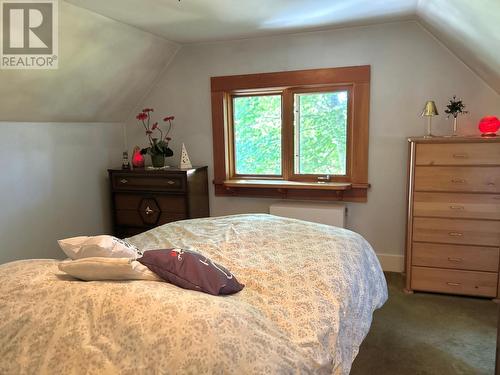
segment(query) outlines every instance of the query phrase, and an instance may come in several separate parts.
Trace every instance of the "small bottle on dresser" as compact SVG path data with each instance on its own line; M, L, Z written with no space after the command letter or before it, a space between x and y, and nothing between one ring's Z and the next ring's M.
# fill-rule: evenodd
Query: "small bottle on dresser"
M130 169L130 163L128 157L128 152L126 151L123 152L122 161L122 169Z

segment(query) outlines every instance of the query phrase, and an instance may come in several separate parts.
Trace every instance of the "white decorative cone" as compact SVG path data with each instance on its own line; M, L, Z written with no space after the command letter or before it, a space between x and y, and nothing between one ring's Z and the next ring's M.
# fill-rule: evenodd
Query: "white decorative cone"
M180 168L183 169L187 169L192 168L192 165L189 158L188 154L186 150L185 144L183 142L182 147L181 155Z

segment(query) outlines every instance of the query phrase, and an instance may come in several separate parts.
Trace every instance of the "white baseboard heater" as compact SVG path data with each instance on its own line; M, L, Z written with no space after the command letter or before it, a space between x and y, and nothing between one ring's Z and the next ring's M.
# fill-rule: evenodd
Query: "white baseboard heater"
M270 205L270 214L278 216L293 218L313 222L345 228L346 211L346 207L344 204L316 202L301 202L297 201L291 202L286 201L284 202L277 202Z

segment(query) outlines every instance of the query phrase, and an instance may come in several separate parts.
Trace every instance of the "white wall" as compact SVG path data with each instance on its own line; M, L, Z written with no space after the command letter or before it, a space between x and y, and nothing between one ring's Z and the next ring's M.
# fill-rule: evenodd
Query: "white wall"
M108 233L110 229L109 187L107 181L107 168L119 166L121 162L121 153L123 146L123 125L115 123L16 123L0 122L0 263L22 258L62 258L63 254L59 249L55 240L71 236Z
M184 46L158 82L158 84L138 107L151 106L157 111L176 115L176 127L173 134L173 144L176 155L173 159L177 163L181 142L185 142L193 164L207 165L213 173L210 95L210 76L371 64L372 70L370 128L369 181L372 185L367 203L349 204L348 227L362 234L371 242L388 270L400 268L404 251L407 147L406 138L413 135L424 135L426 122L419 115L426 100L435 99L442 113L448 98L454 95L462 97L471 114L460 119L462 132L472 134L476 132L476 122L484 115L491 114L500 115L500 97L459 60L437 41L415 21L284 36ZM215 197L211 186L211 215L218 215L251 212L266 212L273 200L224 197ZM129 146L146 144L140 127L132 121L128 124ZM438 134L451 133L451 121L441 115L434 123Z

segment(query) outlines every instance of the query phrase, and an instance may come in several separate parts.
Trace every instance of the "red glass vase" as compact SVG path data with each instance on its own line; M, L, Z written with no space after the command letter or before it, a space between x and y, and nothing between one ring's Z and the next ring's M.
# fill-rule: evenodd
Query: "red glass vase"
M493 116L486 116L480 120L478 127L483 136L487 137L496 136L496 132L500 129L500 121L497 117Z
M140 152L140 148L137 146L133 149L132 164L135 168L144 168L144 166L145 162L144 157Z

